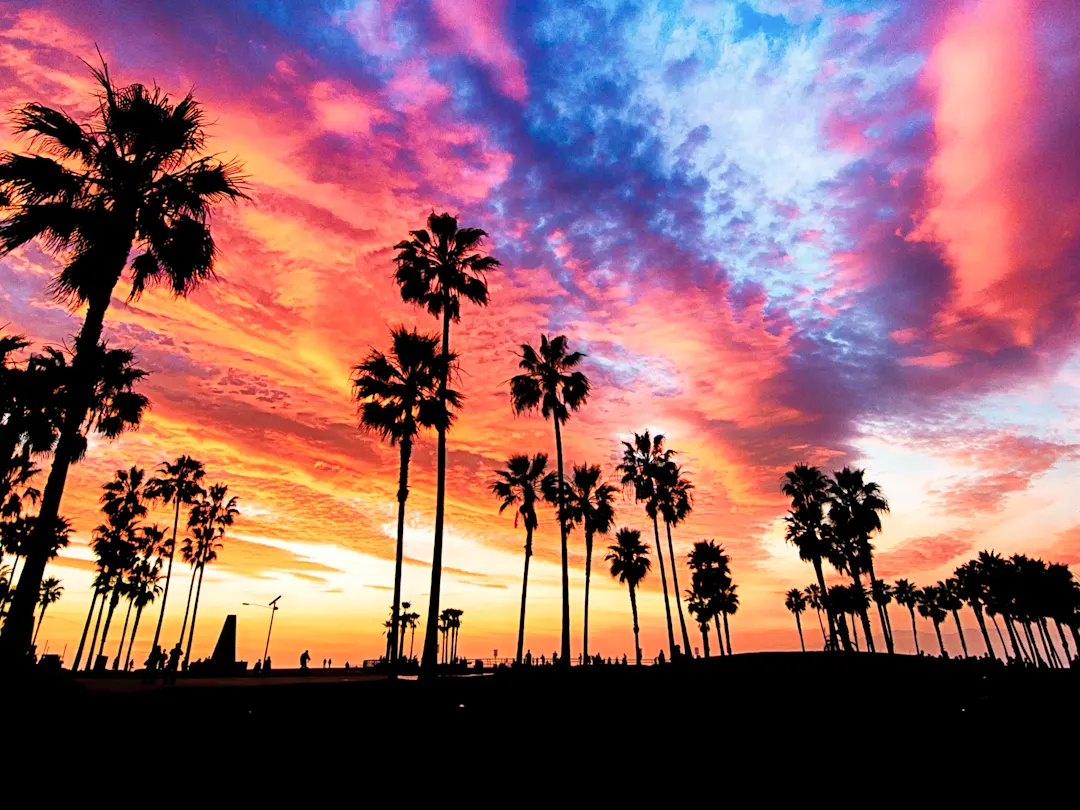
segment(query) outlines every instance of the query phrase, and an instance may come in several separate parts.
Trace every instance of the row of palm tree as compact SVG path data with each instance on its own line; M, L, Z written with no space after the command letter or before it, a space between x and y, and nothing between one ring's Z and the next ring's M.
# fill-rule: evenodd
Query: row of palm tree
M440 614L438 628L443 637L442 650L442 664L455 663L459 662L458 649L458 642L461 620L464 610L446 607Z
M0 257L33 241L55 258L59 270L51 285L58 300L86 312L68 364L64 353L54 349L54 361L64 360L64 373L48 405L34 404L32 386L18 386L16 402L9 402L8 386L2 386L5 412L11 406L18 417L0 437L0 481L26 483L24 472L12 473L8 465L13 458L51 457L51 466L37 506L33 532L24 549L24 563L0 637L0 665L27 660L45 568L53 549L69 468L83 457L91 431L111 439L140 420L147 401L132 390L143 373L133 368L131 353L108 349L101 337L116 285L127 276L129 301L158 284L181 298L212 277L217 252L208 221L213 210L221 201L245 199L240 166L206 154L205 112L190 94L176 100L156 86L114 84L105 62L91 71L98 88L94 109L84 121L76 120L61 110L31 102L13 111L15 135L25 136L30 150L0 154ZM34 412L29 419L20 418L25 404ZM118 531L106 521L105 534Z
M90 671L104 651L114 611L123 597L129 601L123 629L112 668L118 669L125 639L129 642L123 668L128 668L143 609L162 596L158 622L151 650L157 653L176 545L180 507L188 506L187 532L181 542L181 556L192 568L187 604L177 648L181 647L187 634L184 668L189 664L205 567L216 559L227 529L239 514L236 497L229 497L227 485L215 484L206 489L200 483L205 473L201 463L186 456L159 466L158 474L148 479L144 469L136 467L119 471L102 487L101 508L106 520L94 530L91 545L97 562L91 604L71 669L78 670L96 605L98 611L85 668ZM154 501L175 506L172 538L166 543L166 531L155 524L142 523ZM130 637L126 634L133 607L136 617ZM161 574L168 560L166 574Z
M397 660L411 660L413 656L413 640L421 614L411 611L411 602L403 601L400 605L400 610L391 609L391 616L384 624L387 630L387 645L385 659L388 663ZM410 631L410 646L408 658L404 654L405 629ZM396 650L391 649L392 640L395 636L398 640L398 646ZM398 626L397 633L391 633L396 616Z

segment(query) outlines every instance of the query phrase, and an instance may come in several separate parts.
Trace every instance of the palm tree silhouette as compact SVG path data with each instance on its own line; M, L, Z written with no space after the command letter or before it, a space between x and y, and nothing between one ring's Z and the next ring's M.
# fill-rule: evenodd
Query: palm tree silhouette
M687 562L692 574L692 591L707 601L710 616L715 622L721 657L726 655L720 623L720 602L723 591L731 585L730 566L730 559L723 549L710 539L696 542L687 557Z
M58 601L61 597L64 589L60 580L55 577L49 577L43 580L41 587L39 600L40 610L37 623L32 641L32 645L36 645L36 639L47 608Z
M171 462L164 462L158 467L157 472L145 485L145 494L148 500L174 505L174 524L168 552L168 563L159 614L151 650L156 650L158 646L166 608L175 553L181 507L191 506L204 492L202 484L205 474L203 464L194 458L184 455ZM144 604L148 603L143 595Z
M816 583L812 583L804 589L809 607L815 610L819 622L819 626L823 639L823 644L827 650L829 646L829 639L826 633L822 619L823 605L820 586Z
M968 657L966 642L960 622L958 610L963 606L963 602L958 581L954 578L948 578L943 582L939 582L937 586L939 605L953 615L964 657Z
M195 501L187 524L192 536L185 537L182 552L184 558L192 567L192 580L198 574L198 580L183 664L185 670L190 662L190 654L196 622L202 583L206 565L217 559L217 553L223 546L222 541L228 527L232 526L239 513L237 498L228 496L228 487L222 483L211 486L206 494ZM183 639L183 629L181 635L181 643Z
M825 583L822 561L827 555L827 542L822 533L824 518L824 508L828 495L828 480L817 467L799 464L786 473L782 492L792 500L792 507L786 519L786 540L797 547L801 560L813 563L823 608L829 623L829 649L838 649L837 622L829 603L829 590ZM845 649L850 649L844 633Z
M891 620L888 610L888 604L893 601L894 594L891 585L885 580L872 579L872 583L870 596L878 607L880 616L883 617L883 633L886 639L887 650L894 652L894 643L891 625Z
M636 664L641 665L641 652L639 636L639 625L635 589L644 579L651 568L648 545L641 542L641 535L639 531L628 528L620 528L616 533L614 544L610 545L604 559L610 563L610 575L628 586L632 611Z
M705 595L696 591L692 588L686 590L687 600L687 609L698 624L702 636L704 655L705 659L710 657L709 630L709 623L714 617L714 602Z
M685 520L692 510L692 496L693 484L682 475L681 467L671 463L664 467L657 486L657 505L665 523L669 552L669 557L672 561L672 581L684 648L689 655L690 644L681 604L678 581L678 566L676 565L671 533L671 528Z
M450 323L460 321L460 304L462 297L482 307L489 303L485 272L499 266L498 259L478 253L487 234L479 228L458 228L457 218L445 213L437 215L432 212L427 221L427 230L410 231L411 238L395 245L397 270L395 276L403 301L420 305L435 317L442 317L442 378L439 382L439 397L445 403L452 361L450 349ZM446 433L449 426L443 423L438 430L437 465L437 490L430 599L422 665L422 671L428 675L434 673L438 660L438 625L442 562L446 475Z
M894 597L898 604L908 609L910 615L913 633L914 644L917 655L921 653L918 640L918 634L915 616L915 609L918 602L918 591L913 584L906 579L901 579L896 582L893 589Z
M975 614L988 654L994 660L998 660L987 630L983 613L983 600L985 592L985 582L981 575L976 561L970 561L956 568L954 573L956 585L957 595L970 606Z
M728 617L737 613L740 605L739 598L737 592L737 585L730 584L722 590L717 601L718 610L723 616L724 635L727 643L727 654L732 655L732 649Z
M918 591L918 612L924 617L932 620L939 645L942 658L948 658L940 631L940 626L947 614L941 603L941 593L938 586L929 586Z
M163 549L164 531L155 526L142 528L143 536L139 551L139 558L133 569L131 579L132 589L129 597L136 610L135 619L124 663L124 670L128 668L143 609L154 601L163 590L160 584L163 561ZM150 649L157 649L155 643Z
M400 653L399 637L401 626L397 610L401 597L406 499L408 495L408 472L413 445L421 429L434 427L443 431L453 422L452 408L460 407L461 397L457 392L441 386L445 375L444 364L453 362L454 356L439 352L439 336L422 334L400 327L392 331L392 347L389 356L373 349L353 371L353 397L357 404L361 428L379 435L400 447L397 534L393 606L389 644L391 664Z
M802 652L806 651L801 625L801 615L805 610L807 606L807 598L799 589L795 588L788 591L785 596L785 607L795 616Z
M872 586L877 581L873 568L873 548L869 539L872 533L881 531L880 515L890 510L878 484L865 481L864 470L845 467L841 471L836 471L828 487L829 518L834 534L834 541L843 548L847 570L855 584L862 590L861 575L864 571L869 574ZM870 622L865 605L857 600L869 652L874 652L874 644ZM883 607L879 605L879 615L888 651L892 653L892 644L885 626L887 621Z
M586 549L585 587L582 655L585 662L589 663L589 615L591 576L591 560L595 535L607 535L614 526L615 518L614 500L616 488L600 480L602 473L599 466L583 464L574 466L571 480L566 483L564 494L564 507L569 521L583 527ZM554 479L550 474L545 480L546 488L545 499L557 503L557 493L553 492Z
M95 111L84 124L40 103L27 103L14 112L15 132L29 136L36 153L0 155L0 197L6 201L6 216L0 224L0 255L39 238L62 268L52 285L59 299L88 308L77 339L62 428L38 514L44 527L57 519L69 466L85 452L82 430L92 404L104 319L114 290L126 268L131 279L129 299L137 299L150 285L163 284L178 296L185 296L202 281L212 278L216 250L207 219L218 201L243 198L238 165L202 155L206 141L203 110L190 94L176 102L160 89L139 84L116 88L105 64L91 71L100 88ZM47 539L31 547L0 642L0 656L9 661L22 655L30 644L34 609L47 559Z
M437 627L439 633L443 636L442 651L442 663L446 664L450 662L450 653L448 639L450 628L450 609L444 609L440 614Z
M501 500L500 513L509 507L516 506L515 519L515 529L519 516L523 521L526 533L525 559L516 658L517 665L522 663L529 565L532 554L533 533L538 524L535 506L547 462L547 455L539 452L530 460L527 455L514 455L507 461L507 469L495 472L500 477L490 485L491 492Z
M666 573L658 528L659 500L657 482L664 476L666 467L672 463L673 452L664 448L664 435L650 436L648 430L641 434L635 433L632 443L624 441L622 461L616 469L622 474L621 483L625 490L633 490L635 502L645 502L647 514L653 522L657 558L659 562L669 644L669 654L673 659L675 655L675 642L668 594Z
M522 344L519 366L523 372L510 380L512 408L516 414L539 409L545 419L551 419L554 425L557 467L557 507L560 529L562 564L562 621L560 662L565 666L570 666L570 631L569 568L567 543L568 519L564 499L565 483L561 425L566 423L571 413L586 403L590 388L589 381L577 367L585 356L580 352L569 352L567 338L560 335L549 341L547 335L541 335L538 351L528 344Z
M96 598L101 597L85 670L89 671L93 668L98 648L98 638L107 597L113 593L109 611L110 618L119 598L117 593L121 588L124 574L131 569L135 554L133 536L136 527L130 513L125 510L118 510L93 531L91 546L97 559L94 595L88 620L72 667L73 671L78 669L87 630ZM101 640L102 649L105 639L103 634Z
M139 527L132 535L134 555L131 566L118 589L123 597L128 600L128 606L120 639L112 667L114 671L118 669L127 634L132 609L145 587L144 578L156 560L156 571L160 573L162 546L164 531L155 525ZM139 614L137 614L132 640L137 629Z

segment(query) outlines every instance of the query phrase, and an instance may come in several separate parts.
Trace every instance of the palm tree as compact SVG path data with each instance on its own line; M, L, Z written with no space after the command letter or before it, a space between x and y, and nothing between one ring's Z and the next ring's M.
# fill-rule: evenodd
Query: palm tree
M871 598L878 606L880 614L884 619L883 632L886 639L887 648L890 653L894 652L894 642L888 608L888 604L893 600L894 594L891 586L887 581L872 579Z
M595 535L607 535L614 526L615 518L614 500L616 488L600 480L602 473L599 466L583 464L574 466L573 474L564 491L564 507L569 521L584 528L586 552L583 639L582 655L585 662L589 662L589 606L591 578L591 560ZM554 479L549 475L544 482L549 485L545 497L550 501L553 495L549 481Z
M397 269L394 276L404 302L419 304L435 317L442 317L442 376L438 395L445 403L451 364L450 339L450 323L460 321L460 304L462 297L482 307L489 302L485 273L499 265L498 259L478 253L487 234L479 228L458 228L457 218L445 213L436 216L433 211L427 220L428 230L410 231L411 239L395 244ZM443 424L438 429L436 508L431 587L422 668L427 675L435 673L438 657L438 625L442 561L446 474L446 433L449 425Z
M817 583L812 583L804 589L809 607L815 610L819 622L819 626L823 639L823 644L827 650L829 642L821 616L823 610L823 606L820 587Z
M878 484L865 481L864 470L846 467L835 472L828 488L829 519L832 525L836 540L847 545L847 569L853 580L861 589L860 578L864 570L870 575L872 589L877 580L873 568L873 547L870 542L870 535L881 530L881 514L889 512L889 507ZM869 651L874 652L874 644L868 614L860 602L860 613ZM892 644L886 628L887 619L883 606L878 604L879 614L888 651L892 653Z
M508 460L506 469L497 471L499 478L490 485L491 492L501 500L500 513L509 507L516 506L515 519L515 529L519 518L523 520L526 533L525 558L516 659L517 665L522 663L529 565L532 554L533 533L538 524L535 507L547 460L546 454L538 453L530 460L527 455L514 455Z
M687 609L697 622L702 635L704 654L705 659L710 657L709 632L709 623L714 617L713 609L714 609L713 601L703 594L698 592L691 588L686 591L687 599Z
M822 525L824 521L824 507L828 494L828 480L817 467L799 464L786 473L782 492L792 500L792 508L787 517L786 540L797 547L801 560L813 563L822 604L829 624L829 640L828 647L835 650L839 648L837 637L837 622L830 607L828 598L829 590L825 584L822 561L826 556L827 544L822 535ZM850 649L845 633L844 640L845 649Z
M689 639L682 609L677 575L678 567L675 563L675 558L671 534L671 528L685 520L692 510L692 496L693 484L682 475L681 467L671 463L664 467L657 488L657 504L665 522L669 553L669 557L672 561L672 582L683 641L684 649L689 655Z
M1011 606L1011 597L1009 593L1010 573L1008 565L998 553L984 550L980 552L975 562L981 578L986 585L985 596L987 614L991 617L1007 658L1009 658L1009 648L1005 643L996 617L1001 614L1009 636L1014 660L1019 661L1023 659L1016 632L1010 616Z
M450 407L460 407L461 398L457 392L440 387L445 376L443 364L453 362L453 356L440 353L438 335L425 335L400 327L392 331L392 348L389 356L373 349L353 371L353 397L357 404L361 429L377 434L400 448L397 535L392 623L389 643L391 664L399 652L398 636L401 626L397 610L401 596L406 499L408 495L408 471L413 445L421 429L435 427L444 432L453 419Z
M201 282L212 277L216 247L209 228L209 216L216 202L243 198L238 165L202 155L206 142L203 110L190 94L177 102L155 86L114 86L105 64L91 71L100 88L95 111L83 124L59 110L28 102L13 113L16 133L28 136L37 153L0 155L0 199L5 217L0 224L0 255L38 239L57 259L61 268L52 285L57 296L68 303L88 306L76 345L62 428L39 512L43 524L51 525L58 515L69 466L83 454L82 431L92 404L104 320L115 286L128 268L131 300L151 286L162 283L178 296L185 296ZM46 562L46 540L32 547L0 642L5 659L21 657L30 643L33 610Z
M957 629L964 657L968 657L966 642L959 618L959 609L964 605L958 581L954 578L948 578L943 582L939 582L937 586L940 607L952 613Z
M445 664L450 662L448 638L450 629L450 609L444 609L440 614L438 622L438 632L443 636L442 653L442 663Z
M664 448L664 435L650 436L648 430L641 434L635 433L632 442L623 442L623 458L616 470L622 474L621 483L625 491L633 490L635 502L645 502L647 514L653 522L656 551L660 569L669 644L669 654L673 659L675 655L675 642L668 594L666 573L658 528L659 501L657 491L657 482L664 474L665 468L672 463L673 452Z
M94 596L84 633L74 660L73 671L78 669L90 617L97 597L101 598L86 666L87 671L92 669L96 660L95 652L98 648L98 637L107 598L111 591L115 597L111 602L109 613L110 619L119 597L116 592L121 588L124 574L130 570L134 557L134 545L132 537L135 529L130 513L125 510L119 510L93 531L91 545L97 559ZM102 636L102 648L105 642Z
M785 607L795 616L802 652L806 652L801 625L801 614L806 610L807 604L807 598L799 589L795 588L788 591L785 598Z
M717 605L720 612L723 616L724 634L727 644L727 655L733 655L732 651L728 618L730 615L734 615L738 610L740 605L737 593L737 585L730 584L722 590L717 601Z
M687 557L687 562L692 574L692 590L708 602L709 612L715 623L721 656L726 655L720 623L720 601L722 592L731 585L730 559L723 549L710 539L696 542Z
M914 644L917 655L921 653L919 646L917 629L915 615L915 609L918 602L918 591L912 583L905 579L901 579L896 582L893 588L894 597L897 603L902 606L907 608L910 614L913 633Z
M929 586L917 592L918 611L923 617L932 619L942 658L948 658L940 631L940 626L947 614L941 603L941 592L938 586Z
M228 527L232 526L239 513L236 497L229 497L227 485L215 484L210 487L208 492L197 500L192 508L188 523L193 537L185 538L182 552L185 560L192 565L192 578L198 572L198 580L184 660L184 669L188 667L196 620L205 566L217 559L217 551L223 547L222 541Z
M975 614L988 654L993 660L997 660L986 626L983 614L983 600L985 589L985 583L976 561L969 561L956 569L954 573L958 594L972 609Z
M569 570L567 540L567 516L564 501L565 482L561 427L575 411L586 402L590 389L589 380L577 367L585 356L580 352L569 352L567 337L558 336L551 340L545 335L541 335L538 351L528 344L522 344L519 368L524 372L511 378L511 404L516 415L539 408L545 419L551 419L554 424L557 466L557 507L560 529L562 564L562 608L561 661L565 667L570 665L570 627Z
M163 531L156 526L143 527L144 537L142 547L141 559L137 562L132 572L133 592L132 601L136 609L135 619L124 663L124 670L128 668L143 609L154 601L164 591L159 583L161 579ZM158 647L156 643L151 647L152 651Z
M61 597L64 589L60 580L55 577L49 577L42 581L40 593L39 604L41 606L36 627L32 641L32 645L36 645L36 639L47 608L52 604L56 603Z
M616 532L615 544L609 546L604 559L610 563L611 576L628 585L632 612L635 643L636 663L641 664L641 651L639 637L639 624L635 589L644 579L651 568L648 545L641 542L641 535L639 531L627 528L621 528Z
M184 455L171 462L164 462L158 467L157 474L147 481L145 488L145 496L150 500L174 505L174 524L168 552L168 563L158 619L151 650L156 650L158 646L166 608L175 553L181 507L191 506L197 499L205 494L202 484L205 474L203 464L194 458Z

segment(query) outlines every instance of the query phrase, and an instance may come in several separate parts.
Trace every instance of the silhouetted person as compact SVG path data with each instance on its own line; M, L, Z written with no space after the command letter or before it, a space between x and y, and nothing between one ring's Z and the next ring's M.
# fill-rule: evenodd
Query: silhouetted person
M544 655L542 654L540 658L540 665L546 665L546 659Z
M327 661L327 668L330 669L332 668L332 659L328 658Z
M176 680L176 675L182 653L183 652L179 642L170 652L166 671L165 682L175 684Z
M657 660L660 665L663 665L666 661L664 653L662 649L657 656Z
M155 683L157 671L161 665L159 658L165 657L160 646L154 646L145 662L146 674L143 681L148 684Z
M322 662L322 668L325 669L327 668L327 660L325 657Z
M263 668L265 672L269 672L271 669L271 657L267 656L265 660Z
M579 666L582 665L583 661L583 657L582 653L579 653Z
M256 662L252 670L254 674L261 674L262 663L260 658Z
M532 659L531 650L526 653L525 659L525 663L528 667L532 665Z
M628 662L626 654L624 654L622 658L622 663L625 667L626 666Z
M310 661L310 657L309 653L306 649L300 656L300 666L301 670L306 671L308 668L308 662Z
M350 671L350 662L346 660L345 666L344 668L346 672Z

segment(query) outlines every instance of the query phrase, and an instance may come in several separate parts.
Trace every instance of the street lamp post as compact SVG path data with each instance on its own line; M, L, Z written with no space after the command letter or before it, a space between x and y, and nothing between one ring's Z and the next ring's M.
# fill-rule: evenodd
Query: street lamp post
M274 615L278 609L276 602L281 599L281 594L265 606L264 605L253 603L241 603L245 606L253 606L271 609L271 616L267 638L263 659L265 665L268 655L269 645L273 627Z

